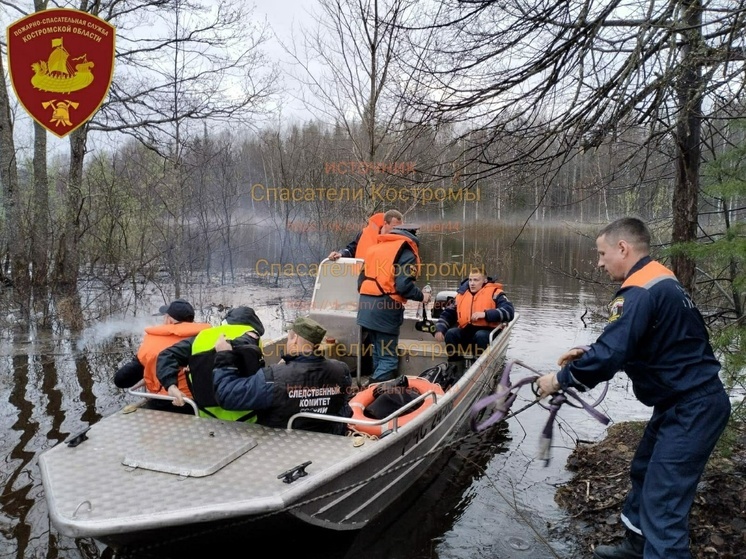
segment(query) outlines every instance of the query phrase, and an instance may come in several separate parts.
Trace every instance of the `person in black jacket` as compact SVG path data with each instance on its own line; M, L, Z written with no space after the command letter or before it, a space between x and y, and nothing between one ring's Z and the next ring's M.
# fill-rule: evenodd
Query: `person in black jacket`
M349 405L352 381L349 368L344 362L326 358L318 350L319 344L323 341L326 331L319 323L309 318L299 317L292 323L288 332L286 351L279 363L264 367L255 374L247 377L243 375L232 346L222 337L215 344L216 356L213 377L216 399L220 406L227 410L253 409L258 413L258 423L272 427L285 428L290 417L298 412L309 412L347 417L353 416ZM337 434L345 434L346 424L306 418L301 418L293 423L294 428ZM241 342L239 338L232 343Z

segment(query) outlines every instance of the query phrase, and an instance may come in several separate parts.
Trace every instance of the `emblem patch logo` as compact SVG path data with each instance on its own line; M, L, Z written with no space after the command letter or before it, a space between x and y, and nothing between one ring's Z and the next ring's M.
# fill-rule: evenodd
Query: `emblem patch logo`
M93 15L78 10L61 8L40 11L18 20L7 27L8 66L11 84L21 104L35 121L57 136L62 138L88 121L103 103L111 84L114 65L115 28L107 22Z
M622 297L618 297L609 304L609 316L608 321L609 323L613 322L621 317L623 312L624 298Z

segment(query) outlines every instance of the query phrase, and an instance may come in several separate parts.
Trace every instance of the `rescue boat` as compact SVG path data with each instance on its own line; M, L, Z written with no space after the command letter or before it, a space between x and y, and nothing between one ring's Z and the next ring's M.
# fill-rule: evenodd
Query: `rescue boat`
M141 408L143 395L133 391L133 403L89 426L39 455L38 460L52 527L64 536L94 539L116 550L139 545L167 545L172 538L196 537L205 529L245 522L260 526L261 521L287 514L309 524L335 531L360 530L380 516L434 464L441 452L470 429L470 411L475 401L496 389L515 319L503 329L493 331L489 347L479 356L466 356L463 366L445 384L426 372L445 370L445 348L418 325L417 316L406 316L399 338L399 371L418 391L409 402L381 419L372 419L361 412L351 419L305 412L291 417L284 429ZM361 350L361 332L356 325L357 279L363 260L345 257L336 261L325 260L319 265L309 315L327 328L327 355L347 362L359 387L371 368ZM347 423L354 436L341 436L295 429L298 417ZM267 361L278 360L285 338L265 342ZM364 408L372 394L362 391L358 401Z

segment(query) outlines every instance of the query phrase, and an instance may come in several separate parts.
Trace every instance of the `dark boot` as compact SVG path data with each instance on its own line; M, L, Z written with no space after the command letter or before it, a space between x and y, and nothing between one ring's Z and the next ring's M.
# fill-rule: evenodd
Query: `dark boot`
M644 537L628 529L625 538L620 544L614 546L608 545L600 545L594 551L593 557L597 559L643 559L643 553L646 539Z

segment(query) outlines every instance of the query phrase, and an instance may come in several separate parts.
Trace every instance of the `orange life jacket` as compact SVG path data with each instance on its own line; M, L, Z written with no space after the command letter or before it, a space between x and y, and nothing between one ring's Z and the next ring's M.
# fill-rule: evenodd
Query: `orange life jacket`
M384 213L376 213L369 218L368 223L362 232L357 244L354 257L364 259L367 253L368 249L377 244L377 239L379 235L380 231L384 224Z
M197 335L201 331L212 326L207 323L196 323L182 322L173 324L162 324L145 328L145 335L143 341L138 350L137 357L144 367L144 379L148 392L152 393L167 394L158 380L156 374L156 363L158 355L162 350L184 339ZM188 398L192 398L186 379L185 371L183 369L179 371L177 386Z
M377 236L377 245L368 249L363 266L365 277L360 287L360 294L376 296L388 295L396 301L405 304L407 300L396 292L396 285L397 265L396 260L404 245L408 245L415 255L416 262L414 270L405 270L404 273L412 273L415 278L419 276L421 263L419 254L418 245L414 240L402 235L390 233Z
M463 293L458 293L455 300L459 327L463 328L469 324L476 326L486 326L497 327L500 323L498 322L487 322L484 318L472 322L471 317L474 312L482 312L495 308L493 298L503 292L502 284L498 283L486 283L476 294L472 294L468 289Z
M634 286L645 287L653 281L674 275L674 273L663 265L656 261L651 261L640 269L632 274L623 282L622 287Z

